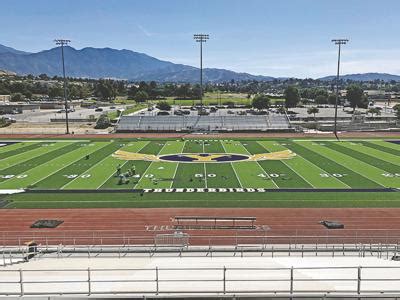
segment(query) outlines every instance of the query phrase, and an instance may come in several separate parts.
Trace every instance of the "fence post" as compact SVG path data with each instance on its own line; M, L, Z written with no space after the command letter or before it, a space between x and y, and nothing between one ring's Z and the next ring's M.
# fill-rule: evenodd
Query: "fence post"
M20 295L23 296L24 296L24 292L23 279L23 273L22 269L19 269L19 275L20 291Z
M357 282L357 294L360 294L361 290L361 266L358 267Z
M226 268L224 265L223 270L223 294L227 293L226 292Z
M156 295L160 294L159 293L159 278L158 267L155 268L156 278Z
M88 294L90 297L91 293L91 275L90 268L89 266L87 270L88 286Z
M294 274L293 269L293 265L290 270L290 294L293 294L293 280L294 276L293 276Z

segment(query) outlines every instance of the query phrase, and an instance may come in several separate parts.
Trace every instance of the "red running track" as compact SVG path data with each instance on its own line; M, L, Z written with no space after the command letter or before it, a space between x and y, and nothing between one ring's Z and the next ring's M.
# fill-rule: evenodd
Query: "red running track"
M358 208L330 208L326 209L306 208L256 208L252 209L236 208L220 208L216 209L196 208L165 208L153 209L146 208L142 209L0 209L0 245L17 245L32 240L42 243L71 245L76 244L153 244L156 234L173 233L171 219L175 216L211 216L215 217L232 216L253 216L257 218L256 225L260 228L253 230L185 230L190 236L190 243L195 245L204 244L218 245L262 243L266 241L270 243L347 243L362 242L383 243L400 241L400 209ZM55 229L31 229L30 225L40 219L56 219L65 221ZM317 222L327 220L339 221L345 225L345 229L333 230L328 230ZM269 230L263 230L263 225L269 226Z

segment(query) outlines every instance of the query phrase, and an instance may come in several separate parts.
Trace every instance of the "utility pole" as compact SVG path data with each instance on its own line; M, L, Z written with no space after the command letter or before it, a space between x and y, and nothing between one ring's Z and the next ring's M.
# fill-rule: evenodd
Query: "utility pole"
M338 57L337 68L336 87L336 94L335 109L334 128L334 133L337 140L339 140L337 133L337 115L339 96L339 81L340 69L341 49L341 45L344 45L350 40L346 39L332 39L332 42L338 45Z
M62 66L63 70L64 90L64 104L65 108L66 126L66 134L69 134L69 130L68 111L67 90L67 83L65 71L64 52L64 46L68 45L71 41L66 39L57 39L53 41L56 43L56 44L61 46Z
M201 108L203 105L203 100L202 102L203 94L203 81L202 62L202 46L203 42L205 42L209 39L209 35L207 34L194 34L194 39L198 42L200 43L200 100Z

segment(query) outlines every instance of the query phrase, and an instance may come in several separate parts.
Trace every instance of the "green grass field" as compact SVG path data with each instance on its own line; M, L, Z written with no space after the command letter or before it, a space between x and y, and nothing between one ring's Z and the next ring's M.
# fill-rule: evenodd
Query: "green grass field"
M375 207L377 200L383 206L400 206L399 192L326 192L322 189L367 189L400 188L400 144L392 141L378 140L350 140L338 142L331 140L213 140L202 139L172 140L70 140L58 141L44 140L27 140L3 145L0 149L0 190L27 189L35 192L1 197L9 207L138 207L199 206L217 207L308 206L368 206ZM187 156L205 153L211 154L236 154L248 157L259 154L269 154L290 149L295 155L291 158L278 160L252 160L217 162L196 161L192 162L133 160L125 160L112 155L117 151L152 155L158 157L183 153ZM266 189L261 192L212 192L206 193L184 192L130 193L122 190L161 189ZM134 167L136 173L121 180L117 173L118 165L123 175ZM77 190L85 190L93 192L84 194L68 193ZM309 189L309 192L290 192L290 189ZM53 194L41 194L39 190L54 190ZM107 193L108 190L121 190L121 193Z

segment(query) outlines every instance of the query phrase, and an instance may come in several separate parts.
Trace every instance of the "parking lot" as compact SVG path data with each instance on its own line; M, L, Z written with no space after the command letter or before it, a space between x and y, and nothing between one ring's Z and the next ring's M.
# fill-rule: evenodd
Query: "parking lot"
M45 123L50 122L50 119L65 119L65 112L63 112L59 109L43 109L41 110L25 111L21 114L6 114L2 116L7 117L14 119L18 122L24 122ZM68 115L70 119L81 119L86 120L92 115L97 117L103 113L125 108L122 104L112 109L109 107L101 107L104 111L97 111L93 108L89 108L75 107L75 111L69 113Z

